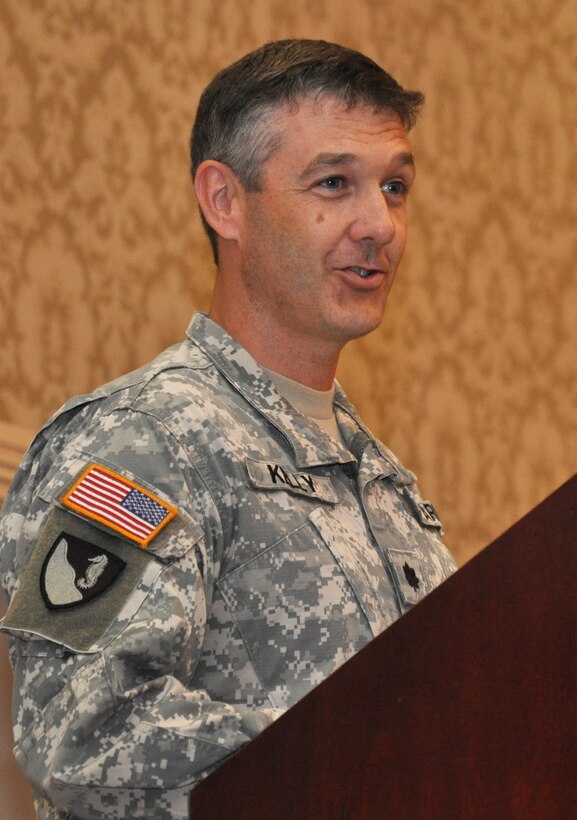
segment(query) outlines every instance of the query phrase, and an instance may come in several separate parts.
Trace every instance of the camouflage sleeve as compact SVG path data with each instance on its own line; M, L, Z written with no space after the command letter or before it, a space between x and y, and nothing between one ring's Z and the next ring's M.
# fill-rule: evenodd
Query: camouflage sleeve
M18 495L27 506L26 516L15 500L4 521L4 531L14 538L14 575L18 584L2 627L11 634L11 653L15 671L15 754L40 797L80 818L153 818L163 820L187 817L187 795L196 782L269 724L279 714L278 710L214 702L207 692L188 688L202 650L206 620L223 540L216 507L176 439L157 420L130 413L111 414L98 427L76 434L56 455L46 450L36 471L41 477L29 499L25 491ZM114 527L102 511L98 520L66 505L66 495L94 461L110 475L128 483L133 497L156 513L155 502L176 511L161 528L153 516L146 548Z

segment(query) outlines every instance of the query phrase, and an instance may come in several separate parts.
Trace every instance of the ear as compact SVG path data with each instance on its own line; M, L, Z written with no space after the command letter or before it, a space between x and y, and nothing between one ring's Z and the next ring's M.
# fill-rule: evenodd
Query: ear
M235 174L226 164L213 160L205 160L199 166L194 177L194 186L199 205L207 222L221 238L231 240L237 240L239 235L241 203L242 195L244 190Z

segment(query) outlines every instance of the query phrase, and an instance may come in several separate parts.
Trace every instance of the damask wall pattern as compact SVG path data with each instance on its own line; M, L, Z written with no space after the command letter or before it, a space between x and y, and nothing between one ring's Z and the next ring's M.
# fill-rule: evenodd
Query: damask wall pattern
M0 5L0 422L32 431L65 400L138 365L183 335L192 309L207 309L214 274L207 243L202 234L188 174L187 140L200 90L220 67L268 39L292 36L325 37L362 49L389 69L405 85L423 89L429 102L412 138L419 172L412 199L409 247L381 329L348 348L338 375L373 430L418 474L423 491L439 507L449 545L462 563L573 473L577 467L575 421L577 386L576 182L577 6L570 0L429 0L295 0L4 0Z

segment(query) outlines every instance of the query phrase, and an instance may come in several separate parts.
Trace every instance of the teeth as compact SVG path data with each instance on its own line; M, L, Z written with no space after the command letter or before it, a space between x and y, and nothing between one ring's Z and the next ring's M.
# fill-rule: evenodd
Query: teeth
M367 269L355 266L352 266L350 269L357 273L357 274L363 278L365 278L369 276L371 272L369 269Z

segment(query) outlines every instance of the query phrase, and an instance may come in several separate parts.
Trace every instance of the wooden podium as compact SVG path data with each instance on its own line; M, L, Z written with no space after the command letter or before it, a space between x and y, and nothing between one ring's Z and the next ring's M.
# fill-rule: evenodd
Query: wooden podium
M190 815L193 820L452 820L569 820L577 816L577 476L563 486L299 702L291 710L201 783L191 794Z

